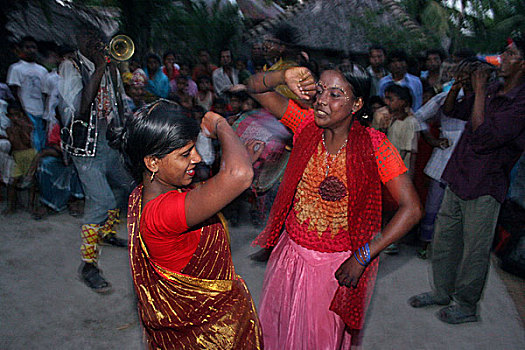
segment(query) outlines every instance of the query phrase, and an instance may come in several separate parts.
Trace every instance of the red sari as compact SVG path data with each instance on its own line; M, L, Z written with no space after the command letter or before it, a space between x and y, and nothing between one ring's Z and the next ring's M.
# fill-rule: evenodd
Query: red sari
M140 220L142 196L142 184L130 194L128 213L128 222L130 261L133 280L138 300L139 314L144 328L146 341L150 349L262 349L262 338L258 318L253 302L244 281L235 272L231 257L228 234L218 215L200 226L201 236L198 246L189 263L179 272L168 271L152 261L140 233Z

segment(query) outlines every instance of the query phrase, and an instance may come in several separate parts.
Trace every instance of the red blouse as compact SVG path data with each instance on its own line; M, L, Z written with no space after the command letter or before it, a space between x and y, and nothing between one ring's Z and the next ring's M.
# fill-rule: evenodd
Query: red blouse
M346 156L345 152L341 152L336 156L330 159L330 167L327 169L328 157L321 141L317 146L317 150L311 157L297 186L292 209L285 222L286 229L291 239L306 248L324 252L336 252L349 250L350 238L348 234L348 202L346 185L347 181ZM374 129L367 128L375 155L379 176L383 184L398 176L407 170L397 151L386 137ZM312 109L304 110L290 99L287 110L280 121L297 135L310 120L314 118ZM327 176L339 179L341 186L337 193L341 197L335 200L323 198L320 194L320 188Z
M186 222L185 209L185 199L188 192L171 191L157 197L146 204L143 209L140 221L140 231L149 252L151 259L161 267L174 272L180 272L188 263L192 257L200 241L201 228L190 232Z

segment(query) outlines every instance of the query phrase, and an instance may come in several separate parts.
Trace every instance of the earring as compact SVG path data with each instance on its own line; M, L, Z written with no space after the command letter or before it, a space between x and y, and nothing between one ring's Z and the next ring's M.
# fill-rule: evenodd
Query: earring
M156 171L152 172L152 174L150 178L150 182L153 182L154 180L155 174L156 176Z

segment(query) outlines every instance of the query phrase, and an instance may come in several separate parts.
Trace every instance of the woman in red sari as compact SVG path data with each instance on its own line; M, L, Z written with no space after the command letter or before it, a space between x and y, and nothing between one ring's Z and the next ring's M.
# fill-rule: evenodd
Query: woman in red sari
M248 80L248 89L252 96L294 132L293 149L266 227L254 242L265 248L273 248L266 271L259 311L266 349L346 349L360 346L359 330L363 327L365 312L373 287L377 270L377 257L384 248L404 235L422 216L422 208L399 154L383 134L360 124L358 120L366 109L371 80L363 69L347 73L332 70L324 71L316 83L308 68L296 67L281 71L264 72L253 76ZM385 185L399 204L399 210L381 233L381 184ZM273 91L280 84L285 84L299 97L312 101L313 109L307 109Z
M132 193L129 200L128 221L130 260L133 280L138 299L139 314L144 328L146 341L150 349L261 349L262 341L258 318L250 295L243 280L235 273L230 250L228 232L218 211L250 186L253 175L252 166L247 151L224 118L214 113L207 113L202 120L201 129L208 137L218 138L223 151L220 172L205 183L193 189L190 188L197 164L201 159L194 146L200 129L196 121L182 114L178 105L165 100L161 100L143 108L130 122L123 138L123 149L137 178L141 183Z

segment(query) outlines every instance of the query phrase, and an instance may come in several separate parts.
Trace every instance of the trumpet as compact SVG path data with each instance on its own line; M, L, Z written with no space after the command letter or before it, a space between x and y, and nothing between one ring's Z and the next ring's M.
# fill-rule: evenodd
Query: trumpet
M105 55L109 61L110 57L119 62L125 61L129 59L133 56L135 49L134 43L131 38L125 35L118 35L113 37L109 43L105 48Z

